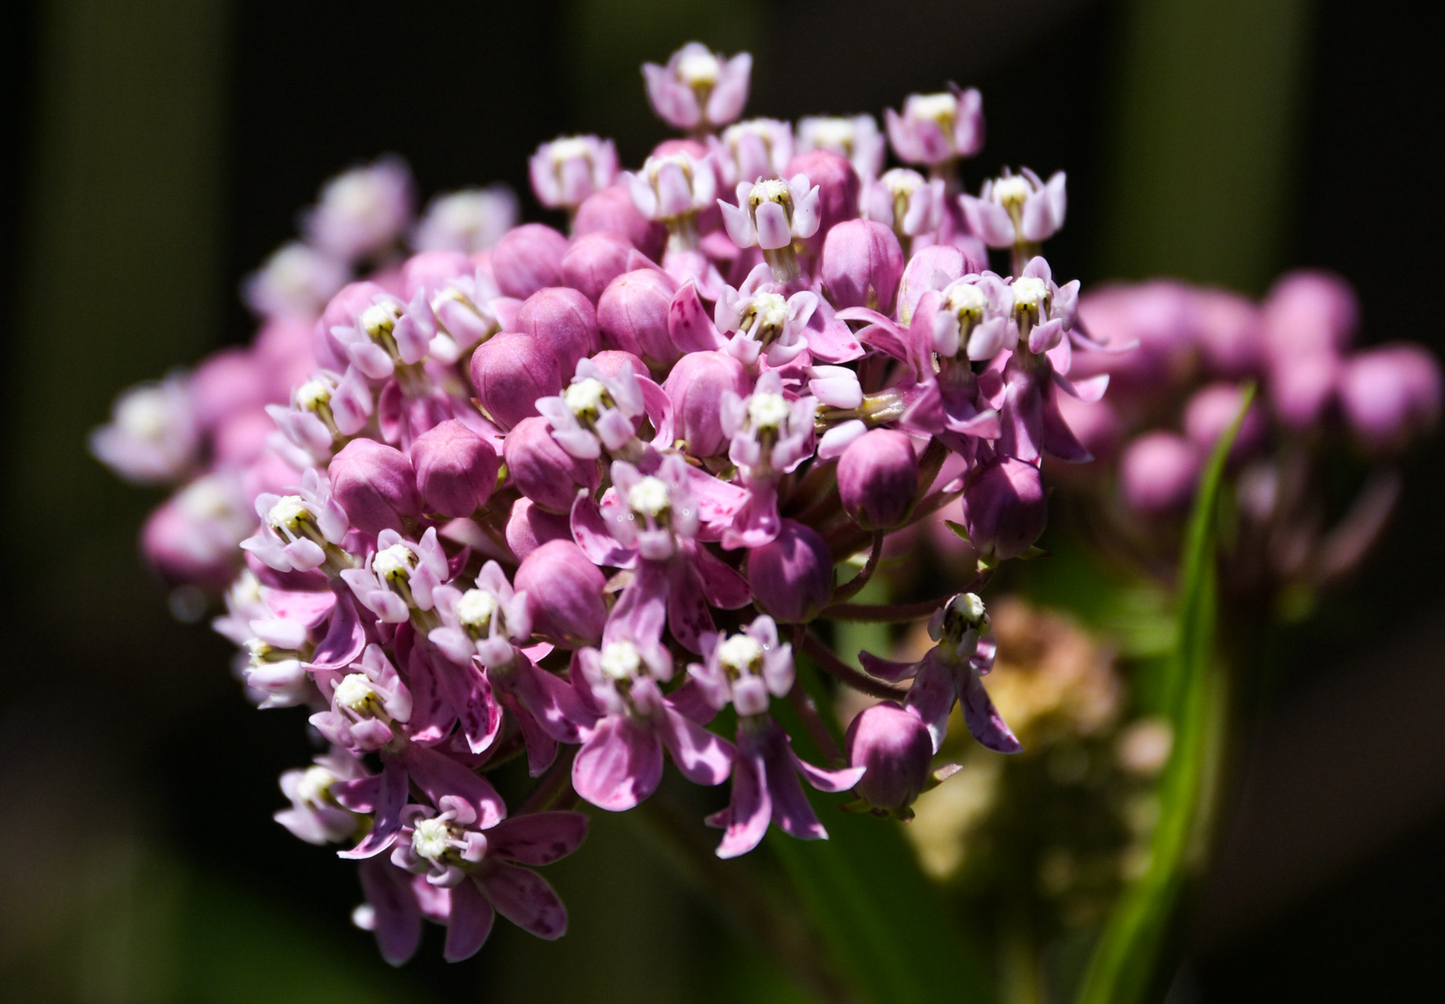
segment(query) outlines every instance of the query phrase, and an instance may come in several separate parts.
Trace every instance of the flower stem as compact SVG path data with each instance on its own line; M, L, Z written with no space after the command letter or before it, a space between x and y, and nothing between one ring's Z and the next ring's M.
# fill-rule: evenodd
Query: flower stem
M860 572L834 591L831 602L836 604L851 598L864 588L872 578L878 567L883 549L885 535L881 530L874 533L871 549L866 564Z
M816 662L819 668L851 687L869 695L885 699L900 700L906 696L907 690L870 677L846 664L813 634L806 634L803 639L802 646L805 653Z

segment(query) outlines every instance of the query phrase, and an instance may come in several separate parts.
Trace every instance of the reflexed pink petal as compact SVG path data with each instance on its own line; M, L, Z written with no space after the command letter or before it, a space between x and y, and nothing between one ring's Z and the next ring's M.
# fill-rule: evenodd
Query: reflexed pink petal
M470 957L480 950L488 938L494 922L495 912L491 904L472 880L466 880L451 889L449 917L443 955L447 962L458 962Z
M573 786L580 796L598 807L611 811L626 811L653 793L661 778L663 765L661 741L655 733L618 717L610 716L602 720L578 753L572 769Z
M565 934L567 927L567 912L559 897L545 880L528 869L492 861L477 876L477 881L496 910L516 925L545 940L554 940Z

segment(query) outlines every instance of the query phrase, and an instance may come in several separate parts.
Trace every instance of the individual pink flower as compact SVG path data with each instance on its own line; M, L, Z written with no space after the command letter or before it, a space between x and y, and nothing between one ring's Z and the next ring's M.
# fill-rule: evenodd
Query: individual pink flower
M940 93L908 95L901 114L886 108L885 121L889 140L896 155L906 163L940 166L959 158L971 157L982 149L984 138L984 124L981 93L975 89L963 90L950 83L949 90Z
M322 369L292 390L289 406L270 404L264 409L288 441L303 452L302 466L323 463L351 437L361 432L374 411L371 390L362 374L353 367L348 367L343 375Z
M863 651L859 656L866 671L886 680L914 679L904 706L927 726L936 753L946 734L948 717L955 702L961 703L964 720L972 735L985 747L1001 753L1019 753L1021 745L995 709L981 681L992 667L995 645L986 635L990 624L982 601L976 594L964 593L956 595L934 613L928 624L929 635L937 644L919 662L908 664L889 662Z
M573 788L586 800L608 811L626 811L652 795L660 781L665 748L682 774L695 784L718 785L730 774L732 745L684 716L662 692L659 685L672 679L672 660L660 643L629 638L626 631L610 628L601 649L587 648L578 651L574 664L590 696L602 715L579 749L572 771Z
M456 962L474 955L487 942L497 912L540 939L555 940L567 932L567 912L552 886L526 866L548 865L574 852L584 840L589 822L582 813L554 811L517 816L486 827L465 800L443 795L438 811L423 805L407 805L391 861L395 867L425 877L425 883L447 896L437 897L439 920L448 927L443 953L447 961ZM385 914L410 912L388 906L388 898L378 897L377 923L407 923L404 918ZM406 890L417 900L423 895L414 888Z
M756 182L740 182L737 187L737 205L718 200L728 235L739 248L761 247L779 282L789 282L798 276L797 256L791 251L794 240L812 237L818 231L820 222L820 189L803 174L797 174L788 180L768 179Z
M960 200L971 231L991 247L1004 248L1020 245L1035 245L1053 236L1063 225L1067 209L1066 178L1064 172L1056 172L1046 182L1030 169L1024 167L1018 175L1006 170L1002 176L985 182L978 197L962 194Z
M791 399L784 395L782 378L772 369L759 378L751 394L744 399L725 390L721 414L722 431L731 438L729 454L749 495L721 539L724 548L755 547L775 539L781 527L777 494L778 481L813 455L816 402L811 396Z
M611 376L605 374L588 358L577 362L575 377L559 396L539 398L535 407L550 422L553 437L569 454L582 460L596 460L605 450L610 454L617 453L636 439L636 421L646 413L643 391L638 378L629 370L622 370ZM633 455L642 447L638 442Z
M865 183L861 199L861 216L886 225L902 240L937 231L943 222L945 207L945 185L942 179L927 180L917 172L907 168L895 168Z
M800 775L814 788L827 792L843 792L855 786L866 772L863 766L830 771L809 764L792 751L790 738L779 724L768 715L739 717L730 806L708 818L709 824L726 830L716 852L720 858L731 858L749 852L760 843L770 824L775 822L784 833L799 839L827 839L827 833L806 799L799 780Z
M295 318L310 322L319 316L329 300L348 280L350 273L346 263L325 252L298 241L286 243L270 255L258 270L244 278L242 286L242 297L248 307L263 317Z
M383 649L377 645L369 645L360 662L351 666L345 675L337 674L326 695L331 710L311 715L311 722L329 742L356 753L372 752L391 747L412 715L413 707L412 695Z
M650 156L638 172L623 172L620 177L627 185L635 207L645 218L666 223L681 249L695 241L695 224L690 223L700 211L711 207L716 189L716 177L711 156L697 158L688 152L680 151L675 153Z
M304 769L285 771L280 778L280 788L291 803L291 808L276 812L273 818L299 839L315 845L344 842L356 832L359 822L358 815L339 804L332 793L333 785L363 777L366 773L360 762L344 750L336 749L329 753L315 758L312 765Z
M307 469L297 493L281 496L267 492L256 496L255 509L261 520L261 531L239 545L277 572L308 571L345 557L339 550L350 523L345 513L332 497L329 484L321 479L315 469Z
M493 185L483 189L471 188L437 196L429 204L413 235L412 242L418 251L441 250L472 254L492 247L517 223L518 203L515 194L506 185Z
M747 101L752 63L751 55L743 52L726 60L721 53L713 53L700 43L692 42L672 54L665 67L646 62L642 69L649 101L658 117L676 128L692 132L710 132L737 119Z
M434 528L428 528L419 543L409 542L393 529L382 530L377 537L377 549L370 554L362 567L343 570L340 575L359 601L382 622L399 624L408 621L413 610L428 611L432 609L435 589L450 578L447 558Z
M617 155L613 142L593 135L565 136L540 145L529 161L530 181L539 202L546 207L574 210L589 196L610 186L617 174Z
M781 367L798 357L809 345L806 333L819 303L817 295L809 290L799 290L786 296L772 280L772 273L761 265L748 276L740 289L724 286L716 302L714 317L718 329L729 337L724 350L750 369L756 369L760 357L766 357L769 366Z
M864 114L850 117L803 117L798 121L796 131L796 146L799 154L815 150L826 150L841 155L850 161L860 177L865 180L876 177L881 170L886 154L886 140L880 132L873 116Z
M151 513L141 532L141 550L146 560L168 583L195 585L208 590L220 590L233 578L238 562L237 548L256 530L256 520L240 478L232 471L223 470L200 476L183 487Z
M303 216L303 227L311 243L348 264L379 254L400 238L410 218L414 199L410 171L400 158L384 157L371 164L355 168L332 179L323 187L318 203Z
M710 141L720 182L730 188L740 183L781 176L793 154L794 143L791 125L784 121L760 118L737 123L724 130L720 137Z
M688 673L712 708L719 711L731 702L739 715L758 715L768 712L769 696L782 697L787 695L794 683L794 669L790 645L781 642L773 619L763 614L739 632L725 637L714 635L703 640L705 662L689 664Z
M114 402L110 423L93 431L89 439L90 452L122 477L137 484L161 484L181 478L197 460L201 441L193 406L183 378L175 375L163 382L141 384L124 391Z

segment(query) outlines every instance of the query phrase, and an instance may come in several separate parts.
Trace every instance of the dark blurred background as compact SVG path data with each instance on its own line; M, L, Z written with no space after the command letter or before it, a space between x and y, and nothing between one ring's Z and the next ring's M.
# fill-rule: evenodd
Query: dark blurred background
M990 135L984 155L965 166L970 187L1005 164L1069 170L1070 224L1049 250L1057 274L1086 280L1173 274L1261 293L1281 269L1308 263L1340 270L1360 290L1366 343L1409 337L1445 349L1437 301L1444 220L1431 139L1443 121L1437 8L1408 0L1136 0L889 0L533 0L528 4L128 0L9 0L3 9L0 284L13 313L5 333L8 643L0 692L0 998L21 1001L421 1001L791 999L781 977L739 945L654 860L625 819L600 819L586 852L550 871L573 911L573 934L544 946L501 923L482 956L449 968L432 942L405 971L390 971L345 915L360 898L353 867L293 839L269 818L282 801L274 779L310 756L297 712L254 713L227 672L228 646L201 626L177 624L135 555L135 531L156 497L122 486L84 453L84 438L119 389L251 334L236 283L294 231L296 212L337 169L390 150L409 158L423 195L499 179L526 193L525 156L562 130L611 134L632 165L665 133L646 108L638 68L693 38L757 56L750 115L873 112L951 79L983 88ZM1237 801L1174 994L1181 1001L1359 1000L1445 988L1445 644L1441 441L1412 462L1405 501L1387 541L1353 584L1285 647L1286 670L1258 727L1242 738Z

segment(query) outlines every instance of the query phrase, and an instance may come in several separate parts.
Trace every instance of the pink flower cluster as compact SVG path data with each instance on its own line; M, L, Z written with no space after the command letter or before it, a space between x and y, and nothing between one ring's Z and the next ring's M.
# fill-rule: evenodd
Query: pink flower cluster
M534 870L576 850L587 830L577 802L621 812L654 795L668 759L694 785L730 785L730 800L707 821L722 830L720 857L751 851L772 824L798 839L827 836L802 788L854 793L861 808L899 817L926 786L954 704L979 742L1003 753L1020 748L982 686L994 654L983 602L968 592L920 608L938 647L914 666L864 656L865 675L828 652L809 624L869 608L847 602L868 582L890 537L954 504L985 566L1027 552L1044 528L1043 460L1088 460L1062 409L1072 400L1098 402L1109 376L1078 377L1074 364L1099 350L1078 325L1078 282L1058 283L1038 247L1064 220L1063 176L1006 175L976 198L959 193L954 164L982 146L982 102L976 90L912 96L886 123L895 155L932 173L882 169L883 139L873 118L741 121L751 58L724 59L694 43L644 74L653 108L689 137L662 143L636 172L619 172L612 143L584 135L542 144L529 165L539 201L569 214L570 234L539 223L513 225L513 202L493 191L447 196L412 226L406 171L386 160L331 181L305 220L307 243L284 247L246 287L265 323L250 349L221 352L190 374L126 393L93 449L124 476L183 484L146 526L144 550L167 579L226 593L216 628L242 648L238 672L261 707L304 707L330 751L281 781L292 806L276 817L295 834L359 862L367 904L356 914L394 963L415 952L422 918L447 925L446 958L466 958L485 942L496 912L544 939L564 933L566 910ZM789 699L817 739L828 731L795 679L800 649L821 669L886 700L859 716L826 767L799 758L770 703ZM486 775L522 756L538 786L519 806L506 806ZM1011 249L1011 275L988 270L987 246ZM725 709L731 735L709 727ZM837 568L863 569L839 586Z

